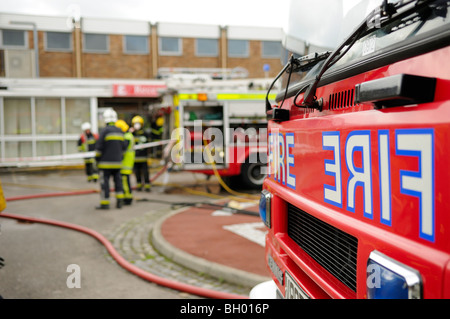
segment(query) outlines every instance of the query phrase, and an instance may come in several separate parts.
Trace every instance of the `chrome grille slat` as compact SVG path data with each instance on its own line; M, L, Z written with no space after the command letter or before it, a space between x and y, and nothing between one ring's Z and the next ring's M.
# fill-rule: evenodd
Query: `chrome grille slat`
M328 237L325 239L332 240L335 238L332 235L334 234L330 232L329 225L314 223L314 222L307 219L303 219L305 226L309 226L310 227L305 227L305 230L308 231L308 229L311 229L315 227L319 228L320 231L326 232L325 234L324 232L324 237ZM345 239L352 240L356 240L355 238L343 232L342 231L342 235L347 238ZM314 232L314 230L309 230L310 232ZM300 227L302 226L300 225L296 225Z
M329 234L327 229L321 225L318 226L319 230L320 230L327 233L324 234L325 239L331 241L335 238L332 237L332 234ZM307 220L305 221L305 225L306 226L307 222L308 224L307 226L313 227L317 227L317 225L313 225L312 223ZM313 231L307 229L309 229L310 228L306 227L305 228L305 232L309 234L314 235ZM344 248L340 247L337 248L339 249L338 253L340 252L344 253L345 252Z
M334 261L339 263L340 259L344 253L343 251L341 255L340 252L335 253L329 252L328 253L326 249L327 247L323 244L315 244L311 242L305 242L305 245L308 245L309 248L314 249L317 253L319 255L323 255L324 259L326 256L325 262L329 262L330 263ZM351 265L356 267L356 263L352 262L354 261L348 261ZM330 259L329 261L327 260Z
M358 242L356 238L330 225L292 205L288 203L288 236L297 244L312 258L331 274L356 293L356 261Z
M321 265L327 270L332 267L337 263L341 262L342 255L335 254L331 254L326 252L323 245L316 245L306 242L302 248L306 251L315 251L316 253L313 257L316 261L319 260L321 261ZM341 276L345 277L345 282L354 280L352 276L346 272L338 272ZM350 264L351 267L356 267L356 263L351 261L346 265Z

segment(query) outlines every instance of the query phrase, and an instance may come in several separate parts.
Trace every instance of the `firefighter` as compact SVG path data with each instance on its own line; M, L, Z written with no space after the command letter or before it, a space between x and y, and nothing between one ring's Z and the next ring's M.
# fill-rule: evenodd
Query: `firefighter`
M92 133L91 130L91 125L88 121L82 124L81 128L83 132L80 137L78 141L78 150L81 152L92 152L95 150L95 146L98 139L98 134ZM87 181L90 182L92 181L96 183L99 177L98 172L95 161L95 156L90 157L84 157L85 168L85 172L87 176Z
M133 134L129 130L129 125L123 120L118 119L115 124L115 125L121 129L124 134L124 140L126 145L126 149L123 158L122 163L121 174L124 193L124 205L131 205L133 198L132 194L132 190L130 182L130 176L133 172L134 162L135 157L134 142L134 138Z
M144 188L149 193L151 189L150 176L148 164L148 148L144 148L142 149L136 150L135 156L134 171L136 179L137 184L136 189L140 191ZM141 116L137 115L132 118L133 132L134 139L135 141L135 145L138 145L150 142L150 135L143 129L144 120Z
M164 128L163 129L164 123L164 118L161 116L156 119L155 124L151 131L152 141L158 141L162 140L162 136ZM154 153L155 157L160 158L162 157L162 146L157 146L154 148L155 152Z
M106 125L101 131L96 146L96 159L100 174L101 189L100 196L100 206L95 207L98 209L109 209L110 205L110 194L109 181L112 176L115 188L116 204L116 208L122 208L124 196L122 180L120 171L122 166L122 160L125 149L124 134L121 129L115 126L115 122L117 121L117 113L111 109L104 110L103 117Z

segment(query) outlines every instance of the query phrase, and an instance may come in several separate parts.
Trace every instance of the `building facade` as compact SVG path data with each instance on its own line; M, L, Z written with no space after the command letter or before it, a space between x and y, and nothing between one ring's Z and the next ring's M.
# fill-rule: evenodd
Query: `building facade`
M164 76L171 72L205 72L216 77L247 77L251 78L274 77L281 67L283 30L279 28L249 27L172 23L140 21L82 18L77 21L67 17L52 17L10 14L0 14L0 47L1 53L0 76L12 78L34 77L152 79Z
M175 73L213 79L261 79L269 81L280 71L282 58L282 30L277 28L245 27L171 23L83 18L76 20L65 17L51 17L0 13L0 167L15 165L28 165L30 161L45 158L47 164L54 158L56 163L75 153L82 122L90 122L96 132L102 125L101 117L102 111L107 108L114 108L122 119L130 120L133 115L139 114L144 116L148 126L154 116L164 114L169 120L175 107L170 101L166 102L160 91L167 88L167 83Z

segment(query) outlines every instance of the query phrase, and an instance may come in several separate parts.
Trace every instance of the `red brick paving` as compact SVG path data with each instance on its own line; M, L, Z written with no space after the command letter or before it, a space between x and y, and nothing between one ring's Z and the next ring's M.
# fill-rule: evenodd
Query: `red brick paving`
M212 216L213 209L206 209L193 207L166 219L161 227L161 232L164 238L172 245L192 255L217 263L263 276L270 276L269 272L266 266L264 254L264 247L232 232L224 229L223 226L244 223L253 223L262 221L259 217L239 214L234 214L230 216Z

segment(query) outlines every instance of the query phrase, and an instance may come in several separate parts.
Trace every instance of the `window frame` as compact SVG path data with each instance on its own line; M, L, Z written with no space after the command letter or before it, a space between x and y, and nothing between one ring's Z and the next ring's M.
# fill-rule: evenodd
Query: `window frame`
M71 32L62 32L46 31L44 37L44 45L45 51L50 52L72 52L73 50L73 36ZM49 48L48 45L48 37L49 33L54 33L65 34L69 36L69 48Z
M219 55L219 43L218 39L212 38L196 38L195 41L195 55L199 57L218 57ZM213 53L200 53L199 50L200 46L198 45L200 44L199 41L201 42L201 40L205 40L214 41L215 45L215 52Z
M95 33L83 33L83 52L86 53L94 53L105 54L110 53L110 39L109 34ZM101 49L90 49L86 47L86 36L90 36L88 35L97 35L104 36L106 39L106 48L105 50Z
M227 51L228 57L235 58L248 58L250 54L250 47L249 40L239 39L228 39L227 44ZM230 41L234 41L242 43L245 43L245 52L236 54L230 53L230 49L231 45L230 46Z
M159 46L158 51L159 51L159 55L164 56L181 56L183 53L183 47L182 38L178 37L170 37L166 36L168 37L159 37L158 42ZM178 49L175 53L175 51L163 51L162 45L162 41L165 39L176 39L178 44Z
M265 41L261 41L261 57L264 58L269 58L280 59L282 56L282 45L281 41L275 41L263 40ZM265 49L265 45L270 43L271 44L278 44L279 46L279 50L278 54L267 54L264 49Z
M0 41L1 39L0 46L1 48L6 49L28 49L29 47L28 31L27 30L9 29L1 29L0 36ZM4 37L3 32L6 31L13 31L22 32L23 38L23 45L5 45L4 42Z
M123 53L129 55L146 55L150 53L149 43L149 39L148 36L143 35L139 35L125 34L127 35L123 35ZM145 40L145 51L129 51L127 45L127 38L130 38L128 37L141 38Z

